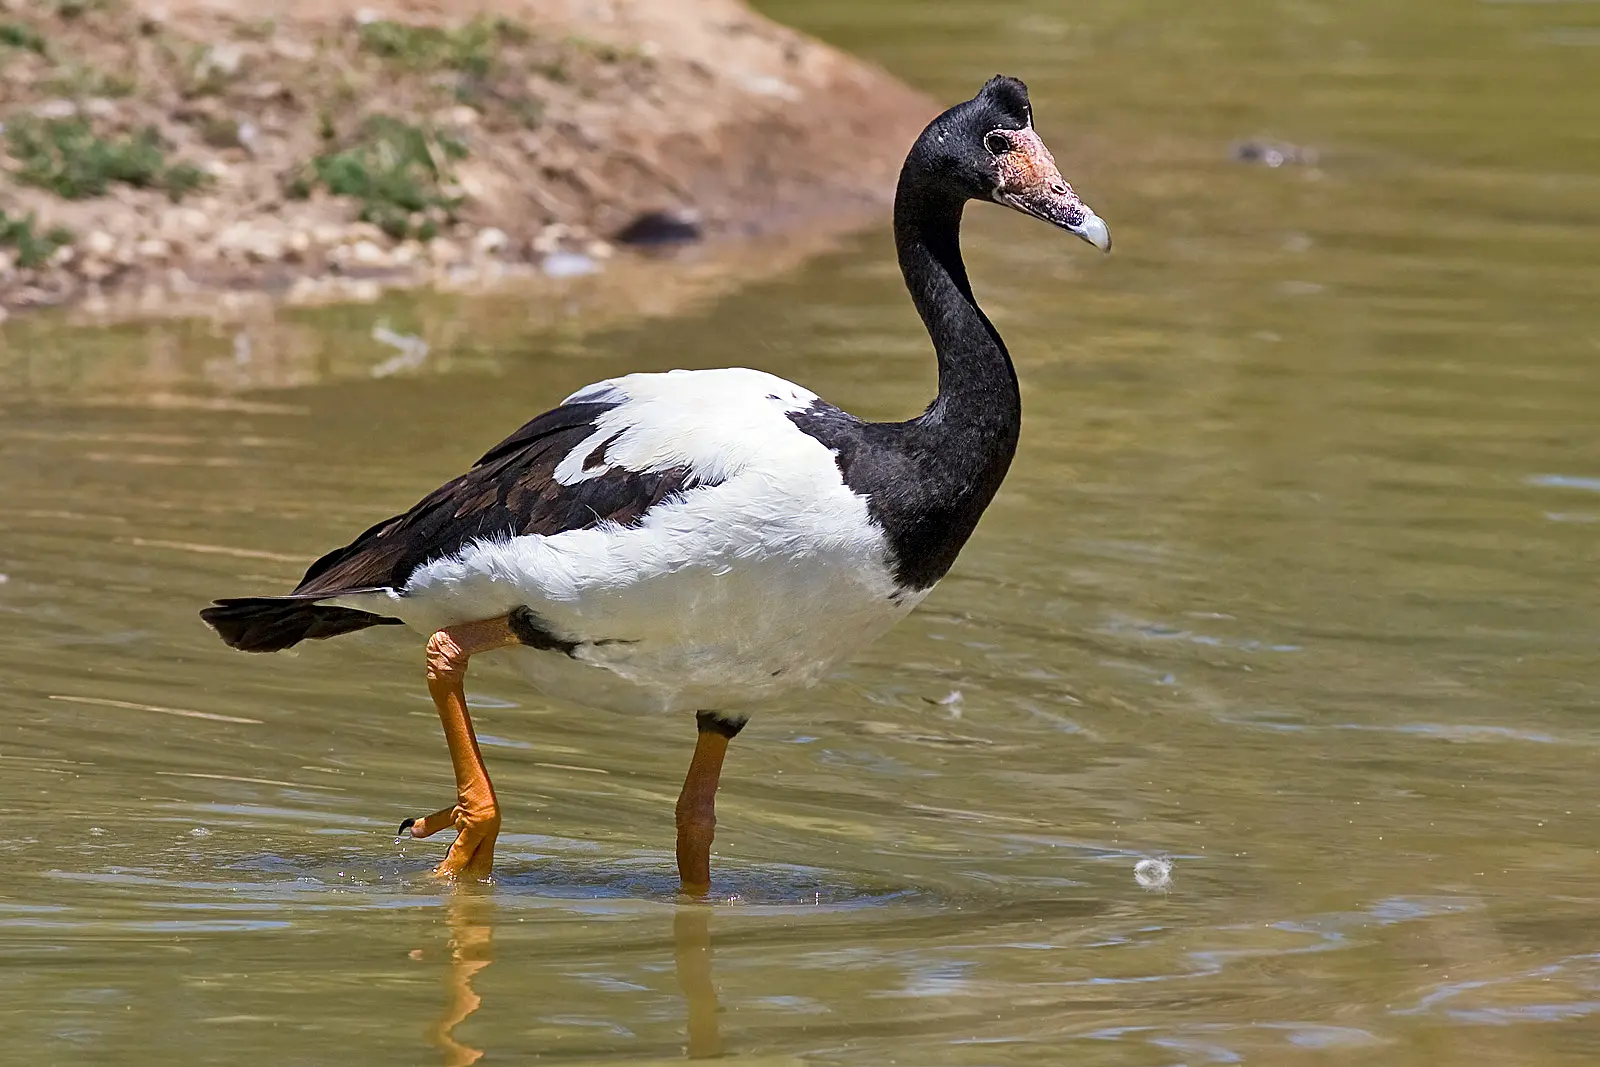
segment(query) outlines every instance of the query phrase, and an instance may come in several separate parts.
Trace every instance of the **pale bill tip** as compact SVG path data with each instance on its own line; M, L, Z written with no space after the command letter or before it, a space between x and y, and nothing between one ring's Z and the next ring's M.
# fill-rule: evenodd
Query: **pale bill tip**
M1091 212L1075 230L1084 239L1103 252L1110 252L1112 243L1108 228L1102 219Z

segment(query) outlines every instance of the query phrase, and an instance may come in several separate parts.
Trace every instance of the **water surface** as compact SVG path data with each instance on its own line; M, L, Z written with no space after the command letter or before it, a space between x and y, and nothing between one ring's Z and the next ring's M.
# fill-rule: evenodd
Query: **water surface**
M269 658L228 653L193 614L212 596L287 588L309 559L448 478L505 432L583 383L629 370L746 363L792 377L868 417L905 418L932 393L932 364L881 227L800 269L666 320L587 333L521 315L512 302L415 301L289 317L310 348L272 344L283 333L184 323L80 333L37 320L10 331L0 365L0 619L9 710L0 720L0 1062L641 1063L717 1054L748 1064L1593 1064L1600 1055L1600 722L1600 311L1600 6L1580 3L882 4L773 0L767 10L869 55L949 101L1000 69L1031 82L1040 131L1118 241L1111 258L991 207L970 212L969 269L1020 366L1027 420L1014 472L954 572L914 616L826 686L759 713L731 751L721 806L714 907L680 908L672 897L672 804L694 741L690 721L575 714L484 664L470 685L506 819L496 885L447 894L425 877L443 843L393 844L394 825L449 798L449 764L420 675L420 641L387 628ZM377 319L435 342L427 361L396 372L369 330ZM1271 168L1230 158L1251 137L1314 149L1316 162ZM1170 859L1170 885L1142 888L1135 863Z

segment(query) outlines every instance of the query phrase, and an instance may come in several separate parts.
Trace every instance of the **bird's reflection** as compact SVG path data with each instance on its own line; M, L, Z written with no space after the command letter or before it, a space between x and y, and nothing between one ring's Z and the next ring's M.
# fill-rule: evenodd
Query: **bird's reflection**
M482 999L472 986L476 976L493 961L492 942L495 903L489 886L463 885L455 887L445 898L449 953L444 1010L427 1032L428 1041L442 1052L446 1067L467 1067L483 1057L486 1051L456 1039L454 1031L482 1006ZM687 1008L685 1053L690 1060L722 1056L723 1046L718 1019L719 1005L713 978L713 949L710 929L712 909L703 903L676 906L672 922L675 971Z
M484 1050L459 1042L454 1035L455 1028L477 1011L482 1002L472 985L473 977L492 962L492 931L495 905L491 894L485 886L459 885L446 896L450 957L446 981L447 994L444 1011L428 1032L428 1040L443 1052L446 1067L466 1067L483 1057Z
M722 1055L723 1048L718 1019L719 1006L713 980L713 952L710 931L711 908L705 905L686 905L676 908L673 924L676 975L687 1004L687 1037L686 1054L689 1059L711 1058Z

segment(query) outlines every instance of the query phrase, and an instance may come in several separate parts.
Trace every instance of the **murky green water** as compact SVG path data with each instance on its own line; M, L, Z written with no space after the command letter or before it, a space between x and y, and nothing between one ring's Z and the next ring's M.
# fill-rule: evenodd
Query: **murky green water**
M0 723L0 1061L16 1064L642 1062L716 1053L745 1064L1593 1064L1600 1055L1600 371L1600 6L1579 3L1076 5L784 2L768 6L955 99L998 68L1031 81L1041 131L1118 241L1110 259L995 208L971 213L969 266L1021 366L1028 415L1014 473L953 574L917 614L825 688L759 714L732 750L722 798L716 907L672 904L672 804L694 740L688 721L575 716L486 665L474 669L479 723L507 815L496 886L445 895L423 875L443 844L393 845L393 825L449 797L449 764L420 676L420 641L385 629L267 659L228 653L194 617L210 596L286 587L313 555L412 500L579 383L631 369L746 363L791 376L870 417L905 417L932 391L932 366L882 233L681 318L592 336L525 323L513 306L413 302L293 318L294 334L174 325L97 334L11 330L0 367L0 619L7 709ZM394 355L366 337L377 316L436 340L424 367L374 380L368 371ZM1316 167L1232 163L1230 144L1255 135L1317 148ZM1134 863L1162 855L1175 864L1166 890L1140 888Z

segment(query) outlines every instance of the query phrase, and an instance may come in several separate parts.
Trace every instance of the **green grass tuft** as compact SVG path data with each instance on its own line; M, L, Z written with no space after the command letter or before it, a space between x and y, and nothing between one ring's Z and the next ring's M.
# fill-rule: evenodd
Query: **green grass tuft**
M361 204L359 219L375 224L395 240L410 237L426 240L435 235L440 221L453 221L461 198L449 192L451 163L467 157L467 147L451 137L384 115L369 116L354 142L344 148L326 152L310 160L289 183L288 194L303 198L319 185L333 194L353 197Z
M112 183L165 190L174 202L209 182L209 176L189 163L168 164L158 132L151 126L130 136L112 138L97 136L89 122L81 118L43 120L24 116L8 124L5 133L8 150L21 166L14 173L18 181L45 189L66 199L81 199L103 195Z
M361 25L359 35L361 48L371 54L414 70L454 70L478 77L486 76L494 67L497 49L502 45L526 42L528 31L517 23L501 18L476 18L455 29L415 25L387 20L374 20Z
M35 53L41 56L47 56L49 52L48 42L39 32L24 24L12 22L0 22L0 45Z
M49 0L44 6L53 10L56 15L65 20L73 20L95 12L109 10L113 5L114 0Z
M44 265L57 249L72 242L73 235L63 227L55 227L42 233L37 230L34 215L11 218L0 209L0 247L10 247L16 250L16 264L23 269L33 269Z
M60 64L45 84L49 90L67 98L78 100L96 97L125 97L131 95L136 87L134 80L123 73L90 65L70 61Z

